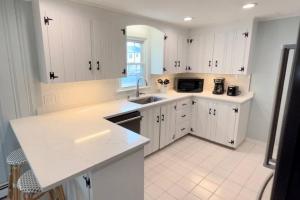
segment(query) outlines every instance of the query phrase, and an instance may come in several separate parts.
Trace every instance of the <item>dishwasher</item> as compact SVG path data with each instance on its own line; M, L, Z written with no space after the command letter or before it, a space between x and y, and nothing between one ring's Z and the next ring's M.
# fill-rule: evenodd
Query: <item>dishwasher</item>
M107 120L119 125L134 132L138 134L140 134L140 125L142 117L140 112L138 111L134 111L136 112L131 112L126 114L118 115L119 116L110 117L106 118Z

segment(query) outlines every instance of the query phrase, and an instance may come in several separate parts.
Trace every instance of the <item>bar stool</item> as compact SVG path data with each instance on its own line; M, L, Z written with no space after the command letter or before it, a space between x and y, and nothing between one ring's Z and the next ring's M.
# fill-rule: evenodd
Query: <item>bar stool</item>
M37 200L47 193L49 193L50 197L51 200L65 200L64 192L62 186L59 186L46 192L41 193L41 189L32 171L33 170L28 170L22 175L21 176L18 181L17 184L18 189L23 193L23 199L26 200Z
M10 171L8 187L9 190L8 195L9 199L14 200L19 200L20 194L20 193L17 187L17 182L20 176L21 172L21 168L27 161L23 152L21 148L18 149L12 152L8 155L6 160L8 165L10 166Z

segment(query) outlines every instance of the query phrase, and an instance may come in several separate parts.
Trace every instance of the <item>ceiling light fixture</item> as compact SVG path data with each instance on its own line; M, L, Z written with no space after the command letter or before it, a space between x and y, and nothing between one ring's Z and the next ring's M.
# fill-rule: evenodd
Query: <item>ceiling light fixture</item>
M193 18L191 17L186 17L185 16L184 21L189 22L187 21L192 21Z
M249 9L253 8L257 6L257 3L248 3L244 5L243 4L243 9Z

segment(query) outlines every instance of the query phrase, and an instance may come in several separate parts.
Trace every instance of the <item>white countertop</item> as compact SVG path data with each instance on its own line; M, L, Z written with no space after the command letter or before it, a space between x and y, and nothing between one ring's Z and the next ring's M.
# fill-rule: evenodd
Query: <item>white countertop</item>
M253 98L253 93L236 97L229 97L225 95L214 95L208 92L183 94L183 93L170 92L166 94L150 94L152 95L164 97L165 99L151 104L143 105L132 103L125 99L113 101L96 105L82 107L74 109L42 115L13 120L10 122L11 126L40 185L42 190L46 190L58 184L93 168L108 163L108 162L145 145L149 140L142 136L123 128L104 119L104 117L116 115L146 108L150 106L156 105L192 96L207 98L235 103L243 103Z

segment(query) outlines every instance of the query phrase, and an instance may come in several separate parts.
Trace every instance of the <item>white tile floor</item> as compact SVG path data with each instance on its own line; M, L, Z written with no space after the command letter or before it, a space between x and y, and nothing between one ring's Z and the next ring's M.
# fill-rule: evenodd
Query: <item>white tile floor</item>
M266 178L272 171L263 167L262 164L266 145L252 141L246 141L236 150L232 150L200 139L192 136L186 136L162 150L150 156L145 159L145 181L144 186L145 190L145 200L203 200L207 199L214 200L256 200L257 194Z

